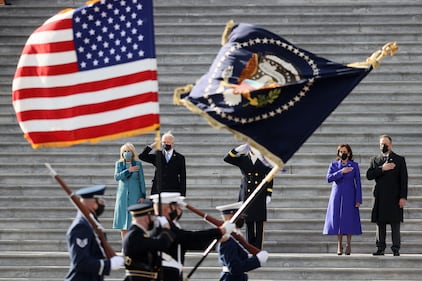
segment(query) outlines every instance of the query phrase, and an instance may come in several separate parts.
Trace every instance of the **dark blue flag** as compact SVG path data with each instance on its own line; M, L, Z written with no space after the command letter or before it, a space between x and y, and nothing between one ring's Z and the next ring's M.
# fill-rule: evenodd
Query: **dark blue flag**
M239 139L247 142L261 151L265 157L279 166L283 166L309 137L352 90L372 69L371 64L358 67L349 67L317 56L292 44L279 36L262 28L247 24L239 24L229 33L227 41L220 50L209 70L193 87L188 95L182 95L175 90L175 102L186 106L193 111L202 114L215 128L226 128Z

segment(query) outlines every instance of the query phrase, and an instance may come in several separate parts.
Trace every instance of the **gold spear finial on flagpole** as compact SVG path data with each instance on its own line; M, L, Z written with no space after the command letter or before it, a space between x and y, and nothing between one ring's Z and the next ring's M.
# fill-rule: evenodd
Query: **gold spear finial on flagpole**
M373 68L378 68L382 59L388 55L393 56L397 53L398 49L398 45L396 41L392 42L389 42L384 45L381 50L378 50L374 52L371 56L367 58L365 62L359 62L348 64L347 66L351 67L360 68L366 68L372 65Z
M228 42L228 38L232 31L235 25L235 22L233 20L229 20L226 24L226 26L222 34L221 40L221 44L222 46L226 44Z

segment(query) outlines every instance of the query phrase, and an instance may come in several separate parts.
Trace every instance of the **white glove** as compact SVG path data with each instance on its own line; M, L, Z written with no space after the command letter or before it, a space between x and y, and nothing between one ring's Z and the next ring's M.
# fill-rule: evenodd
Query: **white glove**
M267 194L266 199L266 204L268 205L271 201L271 196L268 196Z
M124 263L124 261L123 257L119 256L113 256L110 260L111 265L111 269L113 270L117 270L120 269L121 265L122 267Z
M158 222L158 225L157 226L165 227L166 224L169 225L167 218L164 216L157 216L156 218L156 222Z
M243 144L235 148L234 150L240 154L247 154L249 152L249 148L250 149L248 144L246 143L247 144Z
M256 255L256 257L257 257L259 261L261 266L265 263L266 263L266 262L268 258L268 252L263 250L263 251L258 252Z
M225 230L225 234L224 235L225 238L230 237L231 231L232 233L235 228L235 224L230 222L231 221L225 221L222 226Z

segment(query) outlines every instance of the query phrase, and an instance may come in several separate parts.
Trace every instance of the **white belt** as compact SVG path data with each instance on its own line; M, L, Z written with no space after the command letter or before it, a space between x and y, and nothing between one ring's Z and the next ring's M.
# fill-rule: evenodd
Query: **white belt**
M180 273L183 269L183 265L175 260L169 255L165 253L162 253L162 258L163 258L162 262L162 266L174 268L178 269Z

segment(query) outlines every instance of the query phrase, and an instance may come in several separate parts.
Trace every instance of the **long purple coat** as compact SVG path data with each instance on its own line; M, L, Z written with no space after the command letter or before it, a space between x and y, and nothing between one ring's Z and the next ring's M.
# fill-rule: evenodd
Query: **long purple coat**
M356 202L362 203L362 194L360 172L358 164L359 163L349 160L344 166L340 160L331 163L326 176L328 183L332 183L332 188L327 210L323 234L331 235L346 234L360 235L362 232L360 217L359 208L355 207ZM341 169L347 166L353 167L352 171L346 174L342 174Z

